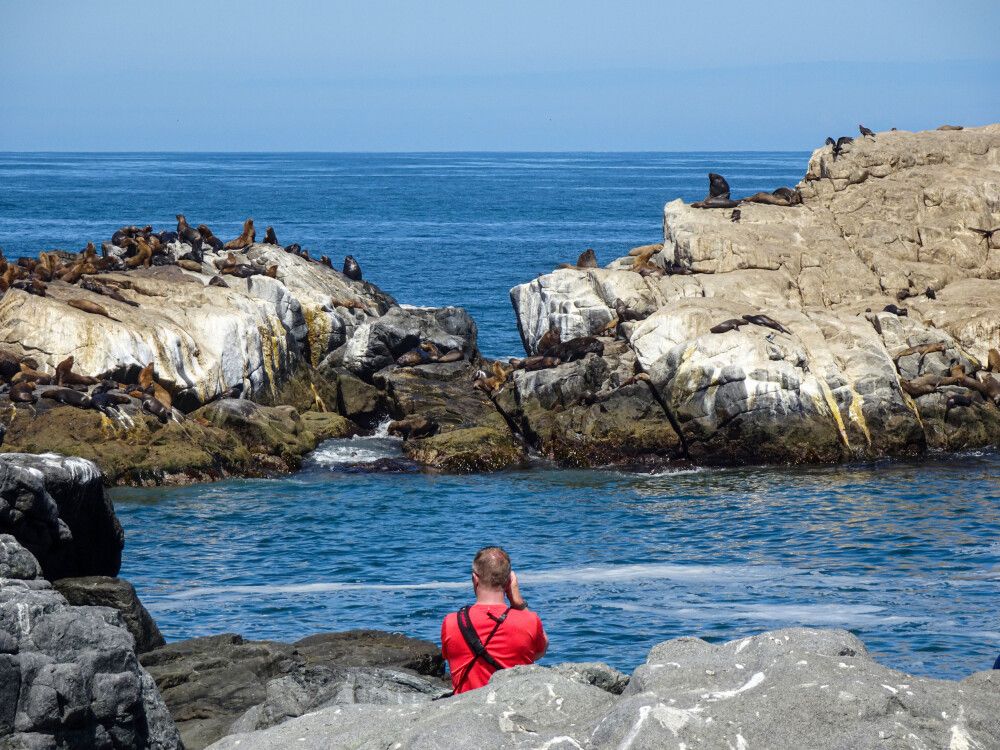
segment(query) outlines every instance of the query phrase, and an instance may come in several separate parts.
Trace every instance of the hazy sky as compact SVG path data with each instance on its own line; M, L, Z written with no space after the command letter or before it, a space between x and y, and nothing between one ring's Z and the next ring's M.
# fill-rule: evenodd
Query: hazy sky
M774 2L770 0L507 2L440 1L281 2L60 2L0 0L0 150L261 150L284 151L809 149L828 136L854 132L859 121L875 129L922 129L947 122L970 125L1000 120L1000 0Z

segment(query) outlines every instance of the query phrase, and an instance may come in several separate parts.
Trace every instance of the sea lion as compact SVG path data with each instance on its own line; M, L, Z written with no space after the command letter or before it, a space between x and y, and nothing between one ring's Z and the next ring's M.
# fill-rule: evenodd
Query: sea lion
M220 272L223 275L232 275L241 278L248 278L257 275L262 275L263 271L247 264L237 264L233 265L227 265L222 268Z
M27 363L27 361L20 362L20 370L11 380L12 383L30 381L42 385L50 385L53 381L52 376L37 370L37 365L33 366Z
M859 124L859 131L862 137L870 137L875 141L875 133L871 130L862 124Z
M4 349L0 349L0 379L9 382L21 369L21 360L14 354Z
M901 380L900 384L903 391L912 397L915 398L935 392L941 380L938 376L930 375L926 375L912 380Z
M640 321L648 317L648 314L644 314L628 307L624 301L620 298L616 298L614 303L613 308L617 317L620 322L635 321Z
M255 232L252 218L249 218L244 222L241 234L236 238L226 243L223 247L226 250L242 250L247 248L254 243L255 236Z
M193 272L202 273L202 264L187 258L182 258L177 260L177 265L186 270Z
M100 315L117 322L122 322L109 314L107 310L102 306L92 301L74 298L74 299L67 300L66 304L80 310L91 314Z
M211 278L207 284L207 286L221 287L225 288L229 288L229 286L221 276L217 275Z
M559 326L551 325L549 329L539 340L536 349L539 355L546 355L555 347L561 343L561 331Z
M883 312L890 313L900 317L904 317L908 316L908 310L905 308L900 308L894 304L890 304L883 307Z
M705 200L695 202L689 205L693 208L705 209L718 208L738 208L741 202L727 198L706 198Z
M1000 380L998 380L991 375L984 373L981 381L983 388L979 391L986 397L993 401L996 405L1000 406Z
M85 278L80 283L81 288L96 294L106 296L117 301L133 307L139 307L139 303L128 299L121 295L116 289L102 284L93 279Z
M1000 373L1000 350L992 348L988 352L987 360L988 364L988 370L992 372Z
M741 210L738 208L733 210L731 214L730 219L732 223L739 223L741 219Z
M562 363L558 357L545 356L532 356L524 358L521 362L521 369L528 371L533 371L551 368Z
M342 273L348 278L354 281L362 281L362 272L360 266L353 256L349 255L345 257Z
M936 299L936 292L933 288L928 286L925 290L924 295L929 299Z
M437 362L442 363L448 363L460 361L464 359L464 354L462 349L451 349L438 357Z
M75 361L74 355L71 355L59 363L58 363L55 369L55 381L57 385L92 385L98 383L99 379L94 377L81 375L71 372Z
M130 240L135 249L135 254L124 261L127 268L134 269L141 265L148 267L151 265L152 255L153 255L151 246L141 238Z
M287 252L293 254L298 254L301 250L301 246L297 243L293 243L288 246L285 246L284 249Z
M391 422L388 427L388 434L402 437L404 440L415 439L432 435L438 430L438 424L433 420L424 416L413 416L408 418Z
M737 318L733 318L724 321L710 328L710 332L713 334L720 334L731 331L736 330L743 325L747 325L749 321Z
M960 131L964 129L964 126L958 125L954 125L946 124L938 127L937 130L942 131Z
M604 352L604 343L594 336L582 336L574 338L550 348L546 354L557 358L564 362L569 362L581 359L592 353L602 357Z
M780 323L766 315L759 314L757 315L742 315L744 320L755 325L766 327L789 335L792 333Z
M176 232L168 230L165 230L160 232L157 236L160 242L164 247L175 242L178 242L179 238Z
M708 173L709 183L709 193L706 199L711 198L719 198L728 199L730 196L730 187L726 179L721 175L714 173Z
M189 245L195 250L200 250L202 245L203 237L199 231L191 227L183 214L176 214L177 224L177 237L181 242Z
M264 243L269 245L280 246L274 229L272 226L268 226L265 231Z
M946 415L952 408L961 407L971 407L975 400L970 396L960 394L956 394L948 397L946 404Z
M893 361L898 360L903 357L915 354L923 355L936 352L944 352L947 345L943 342L934 342L921 345L908 347L893 355Z
M92 403L90 396L84 393L68 388L59 387L47 390L42 392L41 398L54 400L67 405L75 406L81 408L87 408L91 407Z
M411 350L398 357L395 362L399 367L412 367L430 362L430 356L426 351L419 347Z
M155 380L154 369L154 363L151 362L141 370L138 376L138 384L142 390L152 396L168 408L172 407L172 398L169 392Z
M592 248L589 248L579 255L575 266L580 269L593 268L597 268L598 264L595 252Z
M100 385L91 392L91 402L93 407L104 413L108 413L116 407L122 405L130 403L131 400L129 396L118 391L116 384L110 384L110 386L102 390Z
M216 237L208 226L204 224L200 224L197 228L197 232L201 237L202 242L210 247L215 251L219 251L223 249L224 246L222 241L217 237Z
M35 278L29 279L20 279L10 284L10 287L36 296L45 297L47 294L47 285L39 279Z
M171 413L171 409L166 405L160 401L154 396L149 394L145 394L141 401L141 409L154 416L164 425L169 420Z
M33 404L37 402L37 397L34 393L34 389L37 387L37 383L30 381L22 381L12 385L9 394L10 402L19 403L29 403Z
M332 263L329 257L325 255L321 255L319 261L323 265L329 268L333 268Z

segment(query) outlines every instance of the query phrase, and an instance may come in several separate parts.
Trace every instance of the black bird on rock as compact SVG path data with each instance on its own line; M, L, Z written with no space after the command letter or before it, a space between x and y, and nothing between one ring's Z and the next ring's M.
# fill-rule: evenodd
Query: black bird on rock
M862 137L866 137L870 136L874 141L875 137L875 133L871 130L862 124L859 124L859 130Z

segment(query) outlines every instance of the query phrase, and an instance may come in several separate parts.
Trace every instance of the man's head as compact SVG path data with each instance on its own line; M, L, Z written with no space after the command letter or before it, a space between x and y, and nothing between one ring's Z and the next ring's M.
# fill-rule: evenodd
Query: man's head
M473 576L474 586L502 590L509 584L511 572L511 566L509 554L499 546L491 546L480 549L473 560Z

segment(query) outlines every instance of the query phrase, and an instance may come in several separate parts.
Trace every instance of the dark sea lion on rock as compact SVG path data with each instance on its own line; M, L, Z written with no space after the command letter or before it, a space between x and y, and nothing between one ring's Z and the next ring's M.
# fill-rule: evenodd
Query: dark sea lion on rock
M207 284L207 286L229 288L229 286L221 276L217 275L211 278Z
M210 247L215 251L219 251L223 249L224 246L222 241L212 233L211 229L206 224L200 224L197 229L198 232L201 236L202 242Z
M102 412L106 413L118 406L130 403L131 399L128 395L112 389L102 390L95 388L91 395L92 406Z
M395 364L401 367L411 367L427 363L431 360L430 355L424 350L418 347L407 352L396 359Z
M153 255L151 246L142 238L129 240L131 244L135 249L135 254L131 257L125 260L125 267L132 269L142 266L150 267Z
M732 223L739 223L741 219L741 210L737 208L733 210L730 219Z
M0 377L5 381L9 382L17 373L21 371L21 360L14 354L6 350L0 349Z
M82 375L72 372L75 360L74 356L71 355L56 365L55 372L55 381L57 385L92 385L99 382L98 378Z
M165 246L179 241L179 235L174 231L164 230L157 235L161 245Z
M42 392L41 398L54 400L67 405L75 406L81 408L90 408L92 404L90 396L70 388L54 388Z
M561 268L573 268L580 269L597 268L598 264L595 252L592 248L589 248L579 255L575 265L562 264Z
M236 238L226 243L223 247L226 250L242 250L249 247L253 244L255 237L255 231L252 217L244 222L241 234Z
M581 359L592 353L603 357L604 343L594 336L581 336L569 340L551 348L546 355L555 357L564 362L569 362Z
M12 378L12 382L32 382L43 385L47 385L53 383L53 377L37 370L36 366L29 365L25 360L20 363L20 371Z
M946 413L954 408L961 407L971 407L975 400L970 396L960 394L956 394L948 397L946 404Z
M782 198L788 201L788 205L800 205L802 202L802 196L799 190L786 187L780 187L772 191L772 195Z
M154 363L151 362L141 370L138 376L138 382L141 389L146 393L154 397L168 408L172 408L172 398L169 392L155 380L154 369Z
M348 278L354 281L362 281L362 272L360 266L354 257L350 255L345 257L342 273Z
M424 416L414 416L406 419L394 421L389 424L388 429L389 434L401 437L405 440L426 437L433 435L438 430L438 425L435 421Z
M983 387L980 391L985 397L993 401L996 405L1000 406L1000 381L988 374L984 374L981 382Z
M883 312L890 313L900 317L904 317L908 316L908 310L905 308L900 308L894 304L890 304L883 307Z
M177 237L181 242L189 245L196 250L200 249L204 239L199 231L191 227L183 214L176 214L177 224Z
M960 131L964 129L964 126L956 125L952 125L946 124L938 127L937 130L942 131Z
M620 322L635 321L640 321L648 317L648 314L644 314L628 307L624 301L620 298L616 298L613 308L617 317Z
M549 329L539 340L537 346L537 352L543 356L561 343L561 330L559 326L551 325Z
M562 364L558 357L546 356L532 356L521 360L521 369L528 371L534 371L544 369L548 369Z
M710 332L714 334L720 334L731 331L736 330L740 327L748 324L748 321L737 318L733 318L725 321L710 328Z
M924 294L928 299L936 299L936 291L931 287L926 287Z
M332 262L329 257L325 255L321 255L319 261L323 265L333 269Z
M37 397L34 393L37 383L30 381L22 381L12 385L9 394L10 402L17 403L30 403L32 404L37 402Z
M705 200L692 203L690 207L703 209L722 208L738 208L741 202L727 198L706 198Z
M284 249L286 252L293 254L297 254L301 251L301 247L298 243L294 243L287 246L285 246Z
M149 394L145 394L141 401L141 409L154 416L163 424L167 423L171 415L171 410L154 396Z
M85 312L96 315L100 315L117 322L122 322L109 314L107 310L102 306L92 301L74 298L67 301L66 304L70 306Z
M272 226L268 226L265 231L264 243L269 245L280 246L274 229Z
M460 361L465 358L462 349L451 349L437 358L437 362L442 363L448 363Z
M12 283L10 287L36 296L45 297L47 293L47 285L39 279L22 279Z
M709 183L709 191L708 198L730 198L730 187L726 179L721 175L714 173L708 173Z
M760 314L755 315L742 315L743 319L748 322L758 326L767 327L780 332L790 335L792 333L780 323L766 315Z

